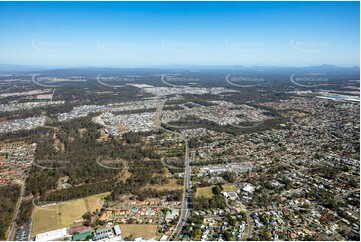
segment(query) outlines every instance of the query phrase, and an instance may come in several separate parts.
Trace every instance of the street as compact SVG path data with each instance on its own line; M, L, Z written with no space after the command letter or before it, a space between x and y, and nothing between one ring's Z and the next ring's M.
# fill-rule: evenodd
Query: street
M161 127L161 121L162 111L165 104L166 100L162 101L157 110L155 116L155 126L156 130L162 129L170 133L178 135L181 140L185 142L185 161L184 159L185 167L184 183L183 190L183 195L181 209L178 223L172 233L168 239L169 240L173 238L178 238L178 237L190 214L191 204L191 174L189 154L189 149L188 140L185 134L172 131L166 129Z

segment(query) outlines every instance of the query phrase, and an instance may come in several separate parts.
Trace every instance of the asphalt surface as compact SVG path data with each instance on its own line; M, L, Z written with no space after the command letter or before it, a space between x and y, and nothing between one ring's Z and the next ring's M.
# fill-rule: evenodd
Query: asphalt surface
M181 212L180 216L179 221L170 238L178 238L182 228L184 227L189 217L192 203L191 202L191 172L189 162L189 152L188 141L189 140L185 139L186 148L185 157L185 172L184 189L182 203Z
M188 219L190 214L190 210L192 206L191 197L191 172L189 154L189 149L188 140L185 135L185 134L172 131L166 129L161 126L161 121L162 111L165 104L166 100L161 102L156 112L155 122L155 126L156 130L161 129L173 134L179 135L179 138L185 142L185 170L184 181L183 194L182 203L179 220L175 228L170 236L168 240L173 238L177 239L182 229L185 225Z
M16 226L16 221L20 207L22 201L25 193L25 181L24 181L21 186L20 196L20 200L19 198L14 215L10 230L9 236L8 236L7 240L13 240L15 236Z

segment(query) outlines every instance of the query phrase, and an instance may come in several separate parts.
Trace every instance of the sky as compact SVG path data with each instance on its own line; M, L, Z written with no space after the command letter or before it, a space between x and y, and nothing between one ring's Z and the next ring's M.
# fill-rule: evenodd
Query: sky
M0 64L78 66L105 66L114 67L177 65L235 65L256 66L265 65L288 66L303 66L329 64L343 66L360 66L360 2L0 2Z

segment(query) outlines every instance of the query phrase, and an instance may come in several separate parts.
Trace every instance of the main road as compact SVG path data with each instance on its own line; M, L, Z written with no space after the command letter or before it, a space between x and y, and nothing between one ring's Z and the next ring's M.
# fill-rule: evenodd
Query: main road
M183 193L182 204L180 213L179 220L175 228L169 238L170 239L179 240L177 239L181 231L181 230L185 225L189 217L191 208L192 207L191 198L191 171L190 166L189 151L188 140L184 138L185 144L185 171L184 180Z
M154 125L156 130L162 129L170 133L178 135L181 140L185 142L185 155L184 162L185 167L184 180L183 193L182 202L179 219L177 224L175 228L172 232L168 239L177 239L182 229L185 225L188 219L190 214L190 210L192 206L191 197L191 173L189 153L189 147L188 140L185 134L172 131L166 129L161 126L162 111L165 104L166 100L162 100L156 112L155 116Z
M16 209L12 219L12 222L10 227L9 234L7 239L8 241L15 240L16 224L16 222L20 208L23 198L25 194L25 179L21 185L20 196L20 197L16 205Z

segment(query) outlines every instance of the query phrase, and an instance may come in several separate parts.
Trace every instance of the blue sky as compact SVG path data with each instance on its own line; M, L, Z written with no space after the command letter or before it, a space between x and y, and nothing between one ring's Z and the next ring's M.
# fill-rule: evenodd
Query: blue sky
M360 11L358 2L32 2L0 2L0 63L38 65L101 66L147 66L181 64L214 65L264 65L297 66L332 64L343 66L359 66L360 52Z

